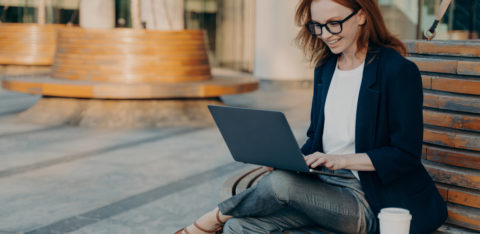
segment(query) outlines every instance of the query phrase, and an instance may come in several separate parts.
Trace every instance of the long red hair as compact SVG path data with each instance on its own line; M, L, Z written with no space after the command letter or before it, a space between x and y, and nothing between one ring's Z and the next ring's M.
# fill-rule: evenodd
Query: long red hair
M385 23L377 2L373 0L332 0L344 6L353 10L363 10L366 17L366 21L361 31L357 41L357 48L360 50L369 47L370 43L378 46L382 46L392 48L404 56L406 55L406 47L399 39L390 33L386 27ZM297 7L295 18L296 24L301 27L301 29L296 38L297 45L302 48L309 61L317 65L321 64L323 60L332 54L327 45L320 39L309 32L304 25L312 19L311 12L311 5L313 0L302 0ZM367 48L370 50L373 48Z

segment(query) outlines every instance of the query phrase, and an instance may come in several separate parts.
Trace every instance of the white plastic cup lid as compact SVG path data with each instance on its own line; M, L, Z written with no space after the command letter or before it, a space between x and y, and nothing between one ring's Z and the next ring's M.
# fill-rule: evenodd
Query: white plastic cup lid
M391 208L383 208L378 215L378 217L379 219L396 221L407 221L411 220L412 217L408 209L389 207Z

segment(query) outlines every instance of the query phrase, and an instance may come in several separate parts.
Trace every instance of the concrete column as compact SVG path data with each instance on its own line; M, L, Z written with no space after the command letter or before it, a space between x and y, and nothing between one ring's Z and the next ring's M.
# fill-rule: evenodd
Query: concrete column
M147 29L154 30L184 30L184 5L183 0L141 0L141 15L142 21L146 23Z
M141 16L140 9L140 0L130 0L130 8L132 24L132 28L136 29L140 29L142 28L142 24L140 14Z
M80 5L80 26L84 28L99 29L107 29L115 27L115 0L81 0Z
M45 0L37 0L37 23L42 25L45 24L46 20L45 11L46 11L46 7Z
M261 79L276 80L299 80L312 79L313 75L313 69L307 61L301 50L296 45L294 41L299 29L294 22L294 15L298 1L288 0L256 0L255 49L254 76Z
M255 5L256 0L223 0L219 2L219 9L217 17L216 46L215 55L218 63L224 66L238 70L249 71L253 70L254 33L255 23Z

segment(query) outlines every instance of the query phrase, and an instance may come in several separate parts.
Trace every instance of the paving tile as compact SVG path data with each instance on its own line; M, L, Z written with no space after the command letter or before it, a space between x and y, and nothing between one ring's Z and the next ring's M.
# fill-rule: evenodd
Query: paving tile
M216 178L204 183L164 198L160 200L131 211L123 213L113 217L85 227L72 233L78 234L83 233L134 233L137 231L140 233L148 233L149 230L158 233L172 233L184 226L188 225L201 215L212 209L218 204L219 192L222 184L231 174L226 175Z

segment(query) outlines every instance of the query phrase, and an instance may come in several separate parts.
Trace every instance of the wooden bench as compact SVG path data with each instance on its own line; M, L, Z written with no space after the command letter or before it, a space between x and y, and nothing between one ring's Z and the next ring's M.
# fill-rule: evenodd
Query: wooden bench
M480 94L480 41L411 41L406 43L408 48L409 59L417 64L422 74L424 93L424 134L423 163L436 183L438 188L448 205L449 217L446 223L475 232L480 232Z

